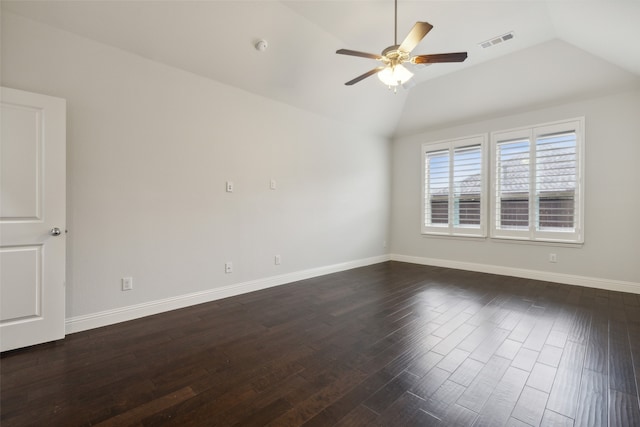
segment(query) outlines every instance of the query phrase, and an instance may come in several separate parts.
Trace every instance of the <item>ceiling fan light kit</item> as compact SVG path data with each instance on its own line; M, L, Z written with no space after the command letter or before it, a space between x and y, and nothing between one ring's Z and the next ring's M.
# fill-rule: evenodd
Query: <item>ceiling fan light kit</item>
M386 85L395 89L400 85L404 85L414 74L402 65L402 63L423 64L454 62L463 62L467 57L467 52L462 52L411 56L411 52L434 26L426 22L417 22L401 44L397 44L397 0L395 0L395 20L394 45L388 47L379 55L345 49L339 49L335 53L346 55L363 57L380 61L384 64L345 83L350 86L374 74Z
M414 74L401 64L398 64L392 67L386 67L377 73L378 78L386 85L390 87L394 87L406 83Z

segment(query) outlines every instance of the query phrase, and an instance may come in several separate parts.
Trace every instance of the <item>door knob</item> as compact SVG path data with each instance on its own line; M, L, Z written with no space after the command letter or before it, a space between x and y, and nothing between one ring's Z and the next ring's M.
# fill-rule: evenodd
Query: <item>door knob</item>
M55 236L59 236L61 234L61 230L57 227L55 227L50 230L50 235Z

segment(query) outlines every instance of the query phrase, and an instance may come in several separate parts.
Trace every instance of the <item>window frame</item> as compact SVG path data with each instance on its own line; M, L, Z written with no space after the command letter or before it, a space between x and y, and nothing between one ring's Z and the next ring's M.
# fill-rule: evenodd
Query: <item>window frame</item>
M489 145L491 170L489 180L491 189L489 199L489 222L490 238L495 239L502 239L557 243L584 244L584 201L585 197L584 184L585 142L585 121L583 117L571 119L512 129L491 132ZM536 219L538 215L536 208L536 152L538 139L546 136L575 131L576 141L576 172L574 210L574 226L573 231L550 230L536 230ZM510 141L517 141L527 139L529 143L529 160L528 219L528 229L524 230L506 229L499 228L497 223L500 215L498 200L498 184L500 163L497 157L499 152L498 145Z
M488 177L487 169L488 157L488 139L487 134L481 134L466 137L433 142L429 142L421 144L422 154L422 163L421 168L422 172L421 195L421 234L435 236L446 236L483 238L487 237L487 229ZM480 223L478 227L462 227L454 225L455 206L454 199L453 183L452 178L455 171L453 167L455 150L458 149L480 145L481 160L480 165L480 205L479 209ZM447 225L435 226L426 224L426 204L429 200L427 193L427 170L426 161L429 153L433 153L447 150L449 154L449 168L448 217Z

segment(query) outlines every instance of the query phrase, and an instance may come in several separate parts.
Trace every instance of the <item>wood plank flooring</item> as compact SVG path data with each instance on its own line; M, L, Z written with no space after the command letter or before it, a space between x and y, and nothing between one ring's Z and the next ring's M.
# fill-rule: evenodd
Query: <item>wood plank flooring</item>
M475 426L640 426L639 384L640 378L640 295L620 293L523 279L393 262L389 262L316 278L68 336L66 340L2 354L0 365L2 426Z

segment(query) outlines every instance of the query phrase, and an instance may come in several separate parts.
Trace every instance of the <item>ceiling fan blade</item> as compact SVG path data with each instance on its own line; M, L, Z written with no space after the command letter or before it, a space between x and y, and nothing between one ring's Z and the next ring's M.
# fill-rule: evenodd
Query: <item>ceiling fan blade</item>
M385 68L385 66L380 66L365 73L345 83L345 85L352 85L374 74L375 74Z
M467 57L467 52L458 52L454 53L436 54L423 55L419 55L411 58L411 62L415 64L445 63L450 62L463 62Z
M373 59L379 60L383 58L379 55L362 52L352 50L344 49L340 49L336 51L337 54L341 54L346 55L363 57Z
M399 51L400 50L407 53L411 52L426 35L433 27L432 25L426 22L416 22L416 23L399 47Z

